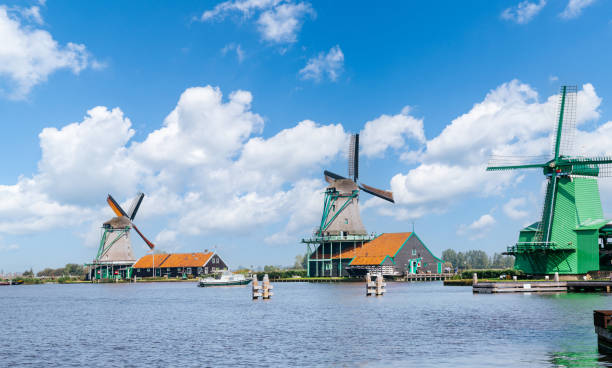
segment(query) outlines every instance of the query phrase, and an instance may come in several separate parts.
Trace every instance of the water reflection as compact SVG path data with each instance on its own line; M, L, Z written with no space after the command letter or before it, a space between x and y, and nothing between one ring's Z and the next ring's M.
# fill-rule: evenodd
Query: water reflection
M395 367L413 366L426 367L456 366L467 367L555 367L612 366L609 356L598 355L592 316L593 309L611 309L612 299L607 294L509 295L475 295L467 287L443 287L440 283L388 283L385 297L366 298L364 284L276 284L274 298L264 303L252 301L249 288L198 288L192 283L96 285L43 285L0 288L0 324L4 338L0 346L0 366L48 365L53 366L175 366L190 367L213 366L297 366L328 367L332 366Z

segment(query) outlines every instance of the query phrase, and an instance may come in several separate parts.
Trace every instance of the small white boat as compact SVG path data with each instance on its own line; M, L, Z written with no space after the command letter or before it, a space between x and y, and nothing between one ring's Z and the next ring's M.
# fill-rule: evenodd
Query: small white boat
M198 286L202 287L217 286L245 285L251 282L251 279L247 279L243 274L235 274L229 271L223 271L222 273L218 274L213 277L204 278L200 278Z

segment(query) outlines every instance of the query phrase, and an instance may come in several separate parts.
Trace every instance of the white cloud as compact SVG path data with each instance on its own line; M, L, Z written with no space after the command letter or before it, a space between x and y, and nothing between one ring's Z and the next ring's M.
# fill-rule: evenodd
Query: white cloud
M79 206L63 204L50 198L47 194L39 192L35 182L30 179L21 178L16 185L0 185L0 233L11 234L22 234L48 230L55 227L67 227L80 224L91 218L92 213L90 209Z
M293 43L297 41L297 34L301 29L304 19L310 16L314 17L315 13L310 3L306 2L299 2L295 3L289 0L230 0L218 4L211 10L205 11L199 19L204 22L225 18L228 14L236 12L241 13L245 19L251 17L256 14L260 14L257 20L257 26L263 40L273 43L281 44L286 43Z
M97 202L106 191L121 196L135 192L144 169L130 157L126 145L134 134L130 120L124 117L123 112L117 108L110 110L100 106L89 110L82 122L69 124L61 128L46 128L39 134L42 157L38 164L39 174L34 177L38 190L64 202L71 203L88 203Z
M468 195L487 196L498 194L516 183L515 177L518 172L485 172L488 157L492 154L499 154L515 156L548 156L550 149L550 136L553 126L559 95L552 95L543 102L539 102L538 93L527 85L516 81L503 84L489 92L482 102L476 103L469 112L456 118L437 136L426 142L426 148L417 156L421 161L416 167L405 173L396 174L391 180L391 186L397 206L384 209L385 214L395 216L399 219L412 218L431 212L445 212L456 201ZM586 83L578 93L578 109L577 114L578 126L599 116L598 108L601 102L592 85ZM585 145L597 145L587 141L593 137L585 137L583 133L578 133L578 141Z
M569 0L568 4L564 10L560 15L560 17L568 19L577 17L581 14L583 9L593 4L597 0Z
M225 55L230 51L234 51L239 62L241 63L244 59L245 55L243 50L240 44L232 43L225 45L222 50L222 54Z
M336 81L342 71L344 63L344 55L338 44L329 50L327 54L321 52L315 57L309 59L305 67L300 70L299 73L303 79L310 79L319 82L326 76L332 81Z
M542 9L546 4L546 0L541 0L538 2L531 2L526 0L521 2L515 7L508 8L503 11L501 15L502 18L508 20L513 21L519 24L525 24L531 21Z
M207 86L187 89L160 128L150 133L141 141L133 141L134 132L130 121L119 108L96 107L88 111L83 120L58 128L45 128L39 135L42 152L38 172L30 178L21 177L15 185L0 186L0 233L30 233L49 229L81 226L82 237L88 245L94 242L96 227L113 215L104 202L105 194L110 192L125 205L137 190L143 190L148 196L138 215L139 221L154 218L168 223L154 239L167 249L176 249L179 235L195 235L219 231L243 235L260 228L264 236L274 237L261 228L274 224L285 231L301 231L312 226L313 214L319 211L321 194L324 187L322 179L310 179L314 172L319 176L322 164L335 159L342 151L349 137L340 124L321 125L311 121L303 121L266 138L259 136L263 128L263 119L250 108L252 97L247 91L234 91L225 101L220 89Z
M26 97L33 87L47 80L48 76L59 69L68 69L77 74L92 64L91 56L87 51L85 45L69 42L64 46L59 45L49 32L39 29L28 23L29 19L36 23L43 23L38 6L15 12L4 6L0 6L0 66L0 77L5 77L8 82L2 91L12 99L21 99Z
M523 209L518 208L525 206L527 202L525 197L521 197L519 198L512 198L503 206L503 210L506 215L512 219L516 220L524 218L528 216L529 212Z
M366 122L364 128L360 135L361 143L361 150L365 156L378 156L384 153L389 147L398 150L406 147L406 139L412 139L421 144L425 142L425 137L423 125L423 119L418 119L409 115L410 110L408 106L403 109L401 113L393 116L383 115L373 120Z
M278 5L262 13L257 21L258 26L264 40L276 43L293 43L297 41L297 34L301 28L304 18L309 14L314 14L311 5L308 3L301 2L296 4L286 3Z
M140 143L135 143L132 148L136 157L157 169L178 166L192 167L200 165L215 165L224 163L239 152L243 144L252 133L260 133L263 127L263 118L257 114L250 112L250 107L252 96L250 92L237 90L231 93L227 102L222 101L222 92L217 88L207 86L201 87L189 88L182 94L176 107L165 119L163 127L149 134L146 140Z
M469 225L460 225L457 231L457 235L468 235L469 239L473 240L481 238L485 236L490 229L496 222L495 218L490 214L484 214L479 218Z

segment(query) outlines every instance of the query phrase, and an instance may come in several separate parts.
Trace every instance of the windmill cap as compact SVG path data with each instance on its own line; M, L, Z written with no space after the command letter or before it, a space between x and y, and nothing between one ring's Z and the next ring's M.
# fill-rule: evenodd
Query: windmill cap
M105 227L118 228L123 228L128 227L132 224L131 223L126 217L122 216L120 217L115 217L103 223L104 228Z

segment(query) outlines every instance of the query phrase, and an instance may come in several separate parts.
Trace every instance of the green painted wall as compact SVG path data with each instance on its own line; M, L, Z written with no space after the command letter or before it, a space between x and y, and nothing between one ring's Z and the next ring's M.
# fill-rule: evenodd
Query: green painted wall
M558 180L555 195L555 204L550 233L550 241L556 245L550 250L523 251L517 250L515 254L515 268L531 274L551 274L555 272L562 274L580 274L599 269L598 227L592 225L603 220L603 215L597 181L596 179L576 177L571 179L567 177L563 177ZM536 241L534 229L527 227L520 232L518 242L529 242Z

